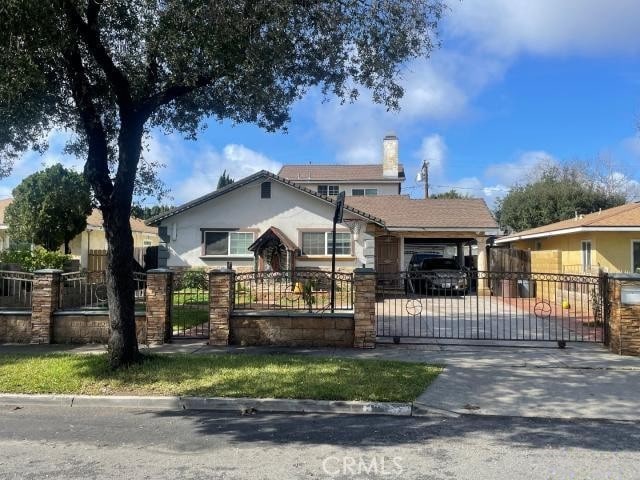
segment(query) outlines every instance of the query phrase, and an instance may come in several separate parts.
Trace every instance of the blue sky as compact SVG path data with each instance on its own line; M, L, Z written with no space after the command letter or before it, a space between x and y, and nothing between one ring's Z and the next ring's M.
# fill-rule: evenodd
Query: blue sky
M175 135L153 135L148 154L168 165L160 174L171 189L172 203L181 203L212 190L224 168L236 179L264 168L275 172L284 163L379 163L382 137L391 130L400 138L400 158L407 172L406 193L417 196L423 191L413 180L423 157L431 162L431 186L435 192L455 187L464 192L485 197L490 204L528 173L540 160L557 162L609 158L615 172L633 184L639 181L640 141L637 128L640 123L640 43L637 38L637 27L640 23L640 2L633 0L598 1L594 0L536 0L451 0L450 10L441 26L442 47L428 60L417 60L405 66L402 81L406 91L401 112L386 112L368 99L367 91L356 104L340 106L335 100L325 104L314 91L293 107L289 133L266 133L253 126L212 122L196 142L186 141ZM29 153L17 164L13 175L0 183L0 197L9 195L12 188L26 175L57 160L76 168L81 162L60 155L66 134L54 131L51 136L51 150L42 158Z

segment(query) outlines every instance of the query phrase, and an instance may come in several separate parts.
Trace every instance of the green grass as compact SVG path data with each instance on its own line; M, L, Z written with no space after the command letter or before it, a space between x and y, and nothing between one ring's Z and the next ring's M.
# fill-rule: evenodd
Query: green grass
M208 305L204 308L199 308L192 306L174 306L172 308L172 316L171 321L174 334L202 324L208 322L209 314Z
M0 355L0 393L36 393L113 395L118 394L141 395L182 395L236 397L386 401L413 401L440 373L441 367L407 362L312 357L299 355L260 355L238 354L192 355L149 355L142 364L118 371L109 371L105 355L52 354L44 356L20 355Z
M209 309L209 302L208 291L199 289L188 289L177 290L173 295L172 318L171 320L173 332L176 333L182 332L191 328L202 324L208 321Z

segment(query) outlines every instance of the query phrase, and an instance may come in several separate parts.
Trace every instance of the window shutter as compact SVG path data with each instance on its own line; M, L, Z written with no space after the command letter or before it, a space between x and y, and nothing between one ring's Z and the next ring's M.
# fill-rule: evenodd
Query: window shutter
M263 182L261 185L261 198L263 199L267 199L271 198L271 182Z

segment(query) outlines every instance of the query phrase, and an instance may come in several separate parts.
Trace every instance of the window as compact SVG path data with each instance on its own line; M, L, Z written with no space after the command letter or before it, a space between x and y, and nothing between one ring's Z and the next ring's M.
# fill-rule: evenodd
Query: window
M263 199L267 199L271 198L271 182L263 182L261 185L261 198Z
M152 246L152 241L150 240L143 240L143 246L146 247Z
M632 273L640 273L640 241L634 240L632 243Z
M204 251L205 255L220 256L246 256L250 255L248 248L253 242L253 232L236 232L214 231L208 231L204 233Z
M302 232L302 255L332 255L332 232ZM351 234L348 232L336 232L336 255L351 255Z
M352 189L352 196L377 196L378 191L377 188L369 188L365 189L361 188L354 188L356 189Z
M336 255L351 255L351 237L350 233L344 232L336 232L336 240L335 251ZM327 233L327 254L332 254L332 249L333 233Z
M591 241L581 241L582 259L582 268L583 272L587 272L591 270Z
M317 192L322 195L329 196L337 196L339 193L339 185L318 185Z

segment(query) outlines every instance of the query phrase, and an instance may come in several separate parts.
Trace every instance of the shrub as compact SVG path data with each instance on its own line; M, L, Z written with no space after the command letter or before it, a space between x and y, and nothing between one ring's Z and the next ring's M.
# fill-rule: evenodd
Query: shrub
M65 263L71 260L71 256L57 251L48 251L40 246L33 249L23 247L21 248L13 248L0 252L0 263L5 264L17 264L22 271L32 272L36 270L49 268L60 269L64 267Z
M193 289L208 290L208 275L204 270L200 269L194 269L184 272L181 281L181 289Z

